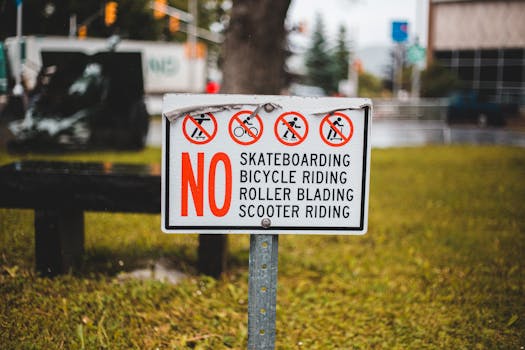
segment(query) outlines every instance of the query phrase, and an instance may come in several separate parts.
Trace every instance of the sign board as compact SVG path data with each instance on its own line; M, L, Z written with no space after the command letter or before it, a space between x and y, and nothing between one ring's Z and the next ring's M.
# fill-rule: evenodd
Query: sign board
M271 234L294 233L338 234L363 234L367 231L371 121L371 103L370 99L292 97L288 96L167 94L164 98L163 113L162 227L165 233L258 233Z
M395 21L393 22L392 23L392 39L394 42L401 43L406 42L408 39L408 22L404 21Z

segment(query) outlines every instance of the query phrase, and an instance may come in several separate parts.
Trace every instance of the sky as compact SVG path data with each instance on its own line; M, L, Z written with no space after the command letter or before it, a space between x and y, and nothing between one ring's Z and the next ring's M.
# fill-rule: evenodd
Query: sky
M413 43L416 33L419 33L419 44L426 47L427 37L428 9L428 0L292 0L287 17L287 25L291 26L302 21L306 23L306 33L301 34L297 33L290 35L291 50L298 54L291 57L287 65L297 72L304 71L304 58L300 53L305 51L311 44L311 38L315 23L316 14L321 14L325 27L325 34L328 40L333 44L337 35L338 29L341 24L346 27L354 58L360 59L365 70L379 77L385 75L385 68L390 62L390 50L394 44L391 38L392 21L407 21L409 28L409 44Z
M420 44L426 44L427 28L427 13L428 9L427 0L292 0L287 19L289 23L297 23L305 20L308 32L304 36L308 38L313 29L316 14L319 13L323 17L328 37L332 39L336 35L338 27L342 24L346 26L347 32L358 49L373 46L388 46L392 44L391 37L391 21L396 20L405 20L409 22L409 33L414 34L417 30L420 34ZM418 11L420 16L415 16ZM298 39L301 43L304 39Z

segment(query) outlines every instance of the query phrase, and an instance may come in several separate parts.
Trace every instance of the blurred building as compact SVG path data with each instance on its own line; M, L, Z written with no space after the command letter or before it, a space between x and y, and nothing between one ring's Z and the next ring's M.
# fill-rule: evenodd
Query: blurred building
M454 71L467 88L475 91L480 97L496 102L525 104L525 0L430 0L429 13L429 36L428 40L429 60L433 60Z

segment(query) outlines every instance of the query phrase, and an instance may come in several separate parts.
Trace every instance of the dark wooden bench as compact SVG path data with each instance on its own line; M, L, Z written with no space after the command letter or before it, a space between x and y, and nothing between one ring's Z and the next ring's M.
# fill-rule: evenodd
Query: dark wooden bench
M78 268L84 251L84 211L122 212L129 213L160 213L161 193L160 167L155 165L146 165L103 163L20 161L0 167L0 208L22 208L35 210L35 249L36 271L43 276L53 276L69 272ZM199 272L216 277L225 269L227 242L225 235L199 235L198 268Z

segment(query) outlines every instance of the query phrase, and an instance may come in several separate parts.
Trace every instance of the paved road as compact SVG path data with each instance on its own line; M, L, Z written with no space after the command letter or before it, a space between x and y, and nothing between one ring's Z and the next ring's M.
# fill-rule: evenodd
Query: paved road
M162 124L161 119L157 118L152 118L150 124L146 142L148 146L157 147L161 147L162 145Z
M520 132L502 128L494 128L471 126L450 126L443 122L439 121L401 121L382 121L374 122L372 129L372 147L381 147L416 146L428 144L472 144L477 145L488 144L507 145L525 147L525 132Z
M508 145L521 147L525 147L525 132L521 132L499 128L482 128L474 126L456 126L450 127L446 123L439 121L418 121L396 120L389 120L387 121L374 121L372 127L372 146L377 148L411 146L419 146L429 144L473 144L477 145L486 144ZM151 121L147 142L148 146L160 147L162 143L161 123L160 119L155 119Z

